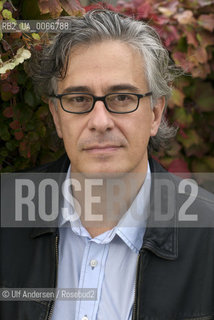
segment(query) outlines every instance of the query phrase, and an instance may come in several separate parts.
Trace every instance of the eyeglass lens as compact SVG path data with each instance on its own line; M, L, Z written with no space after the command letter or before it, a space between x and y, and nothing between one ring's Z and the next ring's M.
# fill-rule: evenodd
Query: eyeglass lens
M105 102L109 110L117 112L125 112L134 110L137 106L138 102L138 98L136 95L132 94L121 93L117 94L110 94L105 97ZM69 112L86 112L91 109L94 101L94 99L92 95L84 94L67 94L61 97L62 105L65 110Z

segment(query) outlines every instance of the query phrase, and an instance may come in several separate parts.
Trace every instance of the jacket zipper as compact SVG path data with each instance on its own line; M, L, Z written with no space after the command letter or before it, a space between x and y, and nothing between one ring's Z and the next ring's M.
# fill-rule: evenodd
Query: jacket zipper
M58 268L58 246L59 236L57 233L55 240L55 253L56 261L55 259L56 267L56 271L55 284L55 288L57 288L57 284ZM50 320L53 313L54 304L54 300L52 300L50 304L50 307L46 320Z
M139 264L140 253L138 254L137 263L137 267L136 276L134 290L134 300L133 311L132 320L137 320L136 309L136 305L137 301L136 301L137 299L136 294L137 282L138 278Z
M153 251L150 247L144 246L143 247L138 255L137 264L137 269L135 285L134 292L134 297L135 295L134 302L133 311L132 320L138 320L137 315L137 302L136 291L137 285L139 281L140 277L140 274L139 277L138 279L139 267L139 259L141 254L143 254L144 249L147 249L151 251L156 255L158 256L163 258L160 254L160 256L156 253L154 252ZM165 258L167 260L171 260L166 258ZM210 320L208 319L210 318L206 319L204 320ZM192 320L196 320L194 319L189 319ZM201 320L200 318L199 320Z

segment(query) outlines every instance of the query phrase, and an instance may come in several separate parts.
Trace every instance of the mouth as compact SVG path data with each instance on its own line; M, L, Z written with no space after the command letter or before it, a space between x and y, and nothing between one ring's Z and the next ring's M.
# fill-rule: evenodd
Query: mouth
M97 154L103 154L115 152L121 149L123 147L120 145L94 145L87 147L82 150L86 152L88 153Z

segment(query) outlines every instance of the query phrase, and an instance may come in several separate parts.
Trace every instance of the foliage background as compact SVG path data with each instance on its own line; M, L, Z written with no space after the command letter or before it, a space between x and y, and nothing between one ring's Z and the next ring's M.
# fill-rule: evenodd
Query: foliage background
M113 4L103 2L103 6L148 22L158 30L162 40L170 52L172 58L187 74L176 81L172 96L166 115L170 123L178 125L179 129L177 136L170 150L163 150L154 156L170 171L177 172L214 172L214 108L213 103L214 91L213 87L214 73L214 39L213 35L214 25L214 1L210 0L140 0L124 1L120 0ZM35 94L31 79L27 76L26 67L29 56L29 51L33 45L38 51L48 39L46 34L15 33L0 33L0 154L0 172L7 172L15 171L34 166L56 159L64 152L62 144L57 139L50 114L46 103ZM95 3L85 7L76 0L28 0L20 1L16 0L10 1L2 0L0 4L0 20L18 20L25 19L30 20L55 18L61 15L80 15L85 11L100 5Z

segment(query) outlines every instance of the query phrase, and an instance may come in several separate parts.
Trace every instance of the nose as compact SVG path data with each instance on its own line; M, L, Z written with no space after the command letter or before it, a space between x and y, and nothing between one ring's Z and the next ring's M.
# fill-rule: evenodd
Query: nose
M101 101L97 101L95 104L93 109L89 114L88 128L91 130L97 131L102 133L103 132L111 130L114 126L114 122L112 118L112 114L107 110L103 102Z

